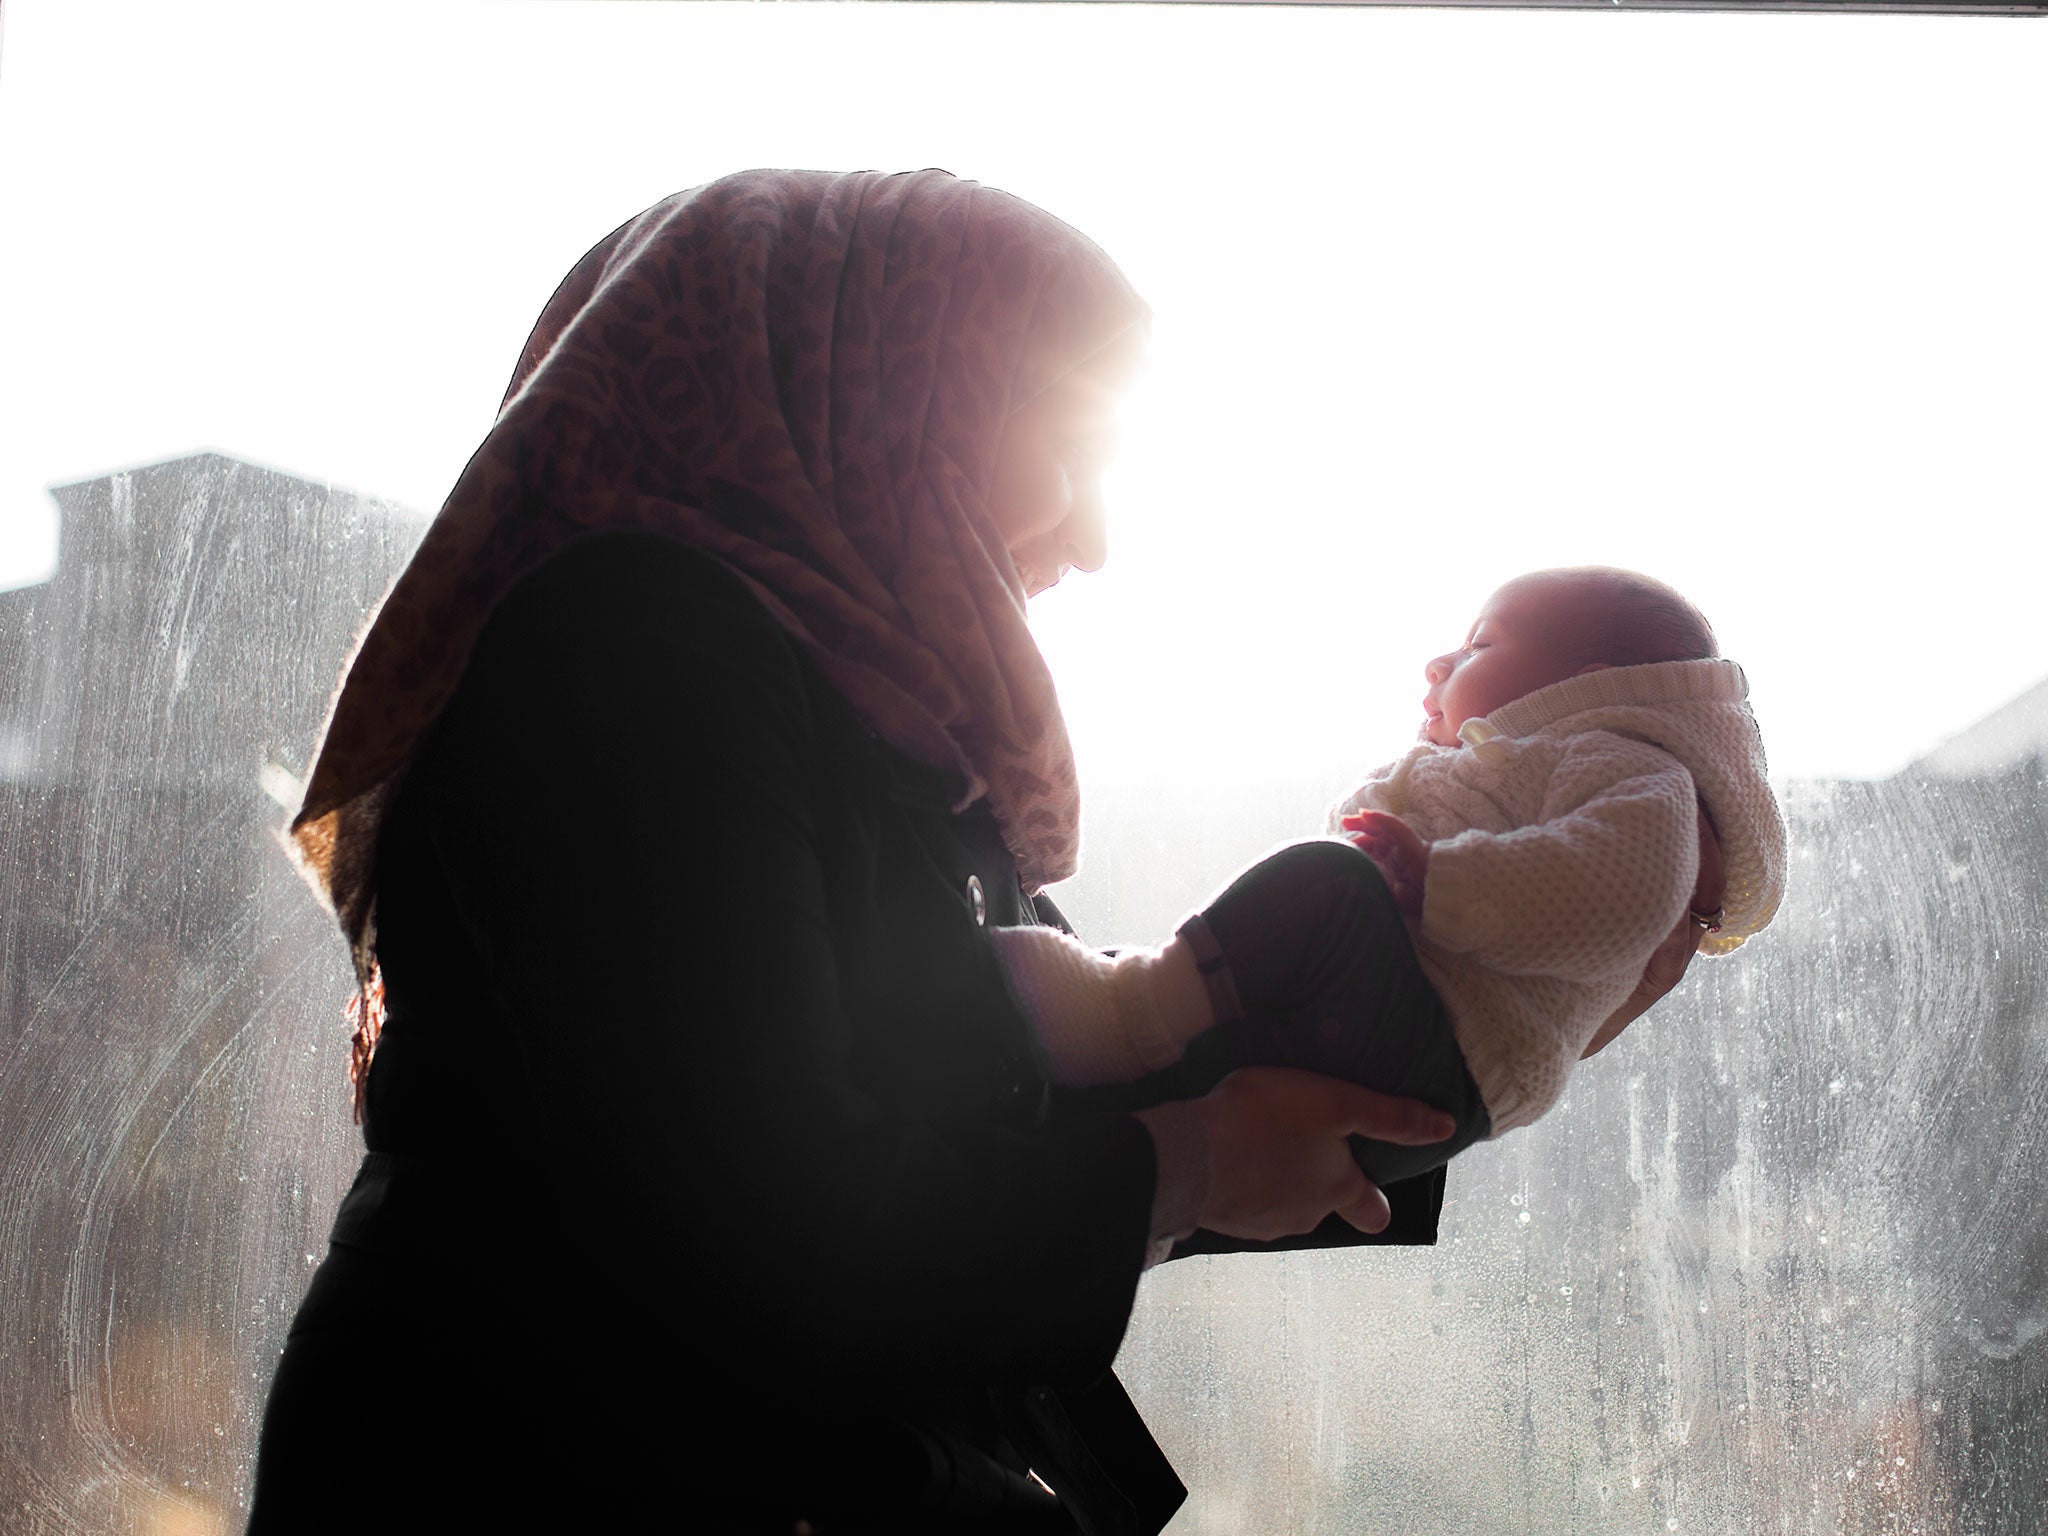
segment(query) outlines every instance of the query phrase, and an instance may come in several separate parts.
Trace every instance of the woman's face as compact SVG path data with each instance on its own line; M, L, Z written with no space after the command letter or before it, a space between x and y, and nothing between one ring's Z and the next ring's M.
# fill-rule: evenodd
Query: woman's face
M1006 420L987 496L987 509L1016 565L1027 597L1053 586L1070 568L1093 572L1107 556L1106 520L1101 495L1101 477L1115 447L1118 404L1138 358L1139 345L1135 339L1105 349L1012 413Z

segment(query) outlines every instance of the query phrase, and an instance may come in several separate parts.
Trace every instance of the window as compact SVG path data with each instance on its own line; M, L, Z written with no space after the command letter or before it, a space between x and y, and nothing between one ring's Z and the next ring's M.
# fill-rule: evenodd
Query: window
M274 841L348 638L485 427L530 318L588 243L656 196L748 163L942 164L1037 200L1102 241L1156 305L1156 349L1119 468L1112 563L1042 598L1034 619L1063 688L1089 801L1085 869L1061 900L1099 942L1153 938L1250 856L1319 827L1325 804L1413 735L1421 662L1457 639L1484 591L1518 569L1596 559L1645 568L1685 588L1748 669L1795 830L1792 899L1774 929L1731 959L1697 964L1682 991L1581 1074L1550 1118L1461 1159L1436 1250L1184 1261L1146 1279L1119 1368L1194 1495L1174 1531L2032 1531L2048 1520L2048 1133L2047 654L2037 616L2048 239L2036 195L2048 29L1990 18L1421 11L1331 7L431 7L406 15L16 2L0 82L4 192L23 237L0 248L9 347L0 382L0 928L0 1500L9 1530L236 1530L246 1498L260 1392L357 1151L343 1084L345 957Z

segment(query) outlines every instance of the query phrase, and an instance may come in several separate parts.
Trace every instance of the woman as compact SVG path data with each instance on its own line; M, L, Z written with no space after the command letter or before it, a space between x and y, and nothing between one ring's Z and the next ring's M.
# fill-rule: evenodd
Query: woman
M1349 1162L1346 1133L1417 1142L1443 1133L1428 1110L1307 1075L1252 1069L1195 1103L1051 1114L1020 1020L993 970L984 927L1056 917L1033 894L1073 868L1078 800L1056 696L1023 621L1025 597L1105 555L1096 484L1102 429L1139 349L1148 315L1106 256L1072 230L1005 195L929 171L908 176L747 173L662 203L614 233L570 273L538 322L502 412L352 662L293 831L386 1005L358 1037L367 1157L291 1334L267 1408L251 1529L1157 1530L1182 1494L1109 1373L1147 1246L1201 1226L1206 1244L1387 1226L1390 1208ZM1428 1236L1440 1187L1395 1192L1403 1231Z

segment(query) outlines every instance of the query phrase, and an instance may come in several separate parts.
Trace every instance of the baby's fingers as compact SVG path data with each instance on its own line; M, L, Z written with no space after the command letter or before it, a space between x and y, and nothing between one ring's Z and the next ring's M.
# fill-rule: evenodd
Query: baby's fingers
M1398 855L1400 847L1378 828L1366 827L1347 832L1346 840L1379 862L1384 862Z

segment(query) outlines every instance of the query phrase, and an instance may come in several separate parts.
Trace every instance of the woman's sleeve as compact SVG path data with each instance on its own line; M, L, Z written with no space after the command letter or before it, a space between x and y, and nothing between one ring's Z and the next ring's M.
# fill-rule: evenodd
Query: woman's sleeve
M610 541L628 549L561 557L499 611L440 730L432 807L434 848L525 1073L538 1141L570 1221L660 1329L743 1328L770 1378L779 1361L799 1379L858 1372L863 1380L1087 1382L1108 1368L1122 1334L1147 1238L1153 1178L1151 1139L1128 1115L1097 1114L1030 1132L1005 1129L973 1105L945 1121L899 1113L862 1088L863 1040L843 1008L818 796L819 758L809 685L793 645L731 576L660 540Z

